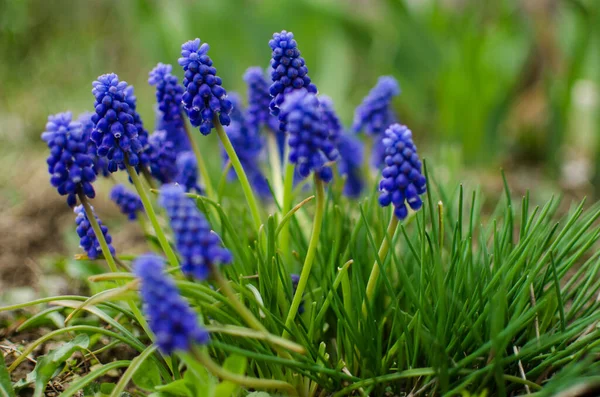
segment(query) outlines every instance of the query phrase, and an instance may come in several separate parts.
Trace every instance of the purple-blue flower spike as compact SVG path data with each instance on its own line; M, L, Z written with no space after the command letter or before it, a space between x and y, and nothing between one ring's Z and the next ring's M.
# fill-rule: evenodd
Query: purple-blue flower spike
M134 274L141 280L140 292L143 304L144 313L149 321L150 328L156 337L156 342L162 354L169 355L177 351L189 352L195 344L206 344L209 340L209 334L199 323L197 315L180 294L173 280L165 272L164 259L154 254L144 254L133 260Z
M426 193L426 180L421 171L422 164L412 139L412 133L405 125L393 124L386 131L382 142L385 147L385 167L382 172L382 179L379 185L380 194L379 199L380 206L394 205L394 215L401 220L407 218L408 212L406 204L416 211L423 205L420 195Z
M323 115L323 119L326 125L329 130L329 138L336 146L338 140L342 133L342 125L335 111L333 102L331 98L327 96L323 95L318 97L320 105L322 109Z
M108 170L108 162L107 158L103 157L99 157L97 154L97 148L94 142L90 139L92 132L94 128L94 124L92 120L94 113L90 112L84 112L78 116L78 121L82 124L83 130L84 138L87 143L88 154L92 159L94 164L93 167L97 176L109 177L110 173Z
M122 213L127 216L130 221L137 219L137 213L144 210L142 202L139 196L135 193L129 190L122 184L117 184L119 185L114 186L110 194L110 198L119 208Z
M396 122L396 118L392 109L391 104L393 97L399 95L401 91L397 80L391 76L382 76L364 99L362 103L356 108L354 117L353 128L354 132L359 132L363 130L370 135L380 135L392 124Z
M178 83L178 78L172 75L172 65L159 63L149 74L148 83L156 88L157 110L157 130L163 130L167 131L167 137L174 145L176 151L179 152L190 149L190 144L186 135L184 128L182 97L184 90L183 86Z
M83 206L79 205L73 209L76 216L75 222L77 226L76 230L78 235L80 238L80 246L87 254L90 259L96 259L102 252L100 244L89 221ZM112 255L115 255L115 249L111 244L112 240L107 227L103 225L99 218L94 214L97 222L100 228Z
M125 100L130 108L130 112L134 119L134 123L138 131L138 137L140 142L142 146L142 151L139 153L140 165L145 166L149 165L149 153L151 149L149 141L149 135L148 131L144 128L143 123L141 117L137 111L137 98L135 95L134 88L132 85L128 85L124 90L125 94Z
M178 174L178 170L176 162L177 154L175 150L174 143L167 137L167 132L163 130L164 131L156 131L149 137L150 150L148 151L149 155L149 165L152 176L162 183L169 183L175 181Z
M185 151L178 154L176 162L178 170L178 175L175 181L184 188L186 192L195 192L198 194L203 194L203 190L198 183L198 176L197 159L192 151Z
M346 177L343 193L348 197L356 198L359 197L364 186L364 182L362 176L362 171L364 152L364 144L357 138L347 133L342 133L339 137L337 146L340 156L338 163L338 169L340 174Z
M90 138L97 145L97 156L108 158L108 171L113 172L125 168L125 157L127 154L130 165L137 166L140 162L140 155L143 150L143 146L140 139L135 116L136 112L128 104L126 91L127 87L127 82L120 82L116 74L111 73L99 76L97 80L93 82L92 92L95 98L95 113L91 120L95 124Z
M286 129L289 135L288 142L290 147L289 158L290 163L296 164L296 169L299 176L305 179L313 170L325 182L329 182L333 176L332 170L326 164L337 159L338 153L333 143L330 139L329 129L324 121L323 114L319 101L315 95L301 91L297 91L287 95L282 107L280 115L287 125Z
M269 83L265 77L265 73L261 67L251 67L246 70L243 78L248 87L248 106L246 114L246 119L248 126L259 130L264 127L270 128L273 132L278 132L279 128L279 123L277 118L271 115L269 107L272 98L269 92Z
M67 195L67 204L72 207L77 204L77 194L81 193L90 198L95 197L95 192L92 184L96 178L94 167L93 157L88 154L87 137L80 122L72 120L72 113L64 112L49 117L45 129L41 136L50 149L50 154L47 159L48 169L51 176L50 182L57 190L60 195Z
M284 97L293 91L299 90L311 93L316 93L317 89L308 76L308 69L305 64L305 61L298 48L293 33L284 30L279 33L274 33L273 38L269 41L269 45L272 50L272 58L270 62L272 83L269 90L272 99L269 106L272 114L276 116L280 114L280 108L284 101ZM280 128L283 132L285 129L285 122L281 122Z
M167 184L161 188L159 196L159 204L165 209L170 220L170 224L174 234L177 249L182 259L182 272L199 280L205 280L210 274L213 266L230 263L233 259L230 251L222 247L220 238L216 233L212 232L209 224L202 213L198 210L193 199L187 197L182 187L175 184Z
M208 135L214 127L213 122L214 117L218 114L220 123L225 126L230 124L230 113L232 109L232 103L228 100L226 90L221 86L222 82L221 78L216 75L216 69L207 53L210 46L206 43L201 43L200 39L196 38L183 44L180 58L178 60L179 65L183 67L184 73L183 83L185 90L182 96L182 102L192 125L198 128L203 135Z

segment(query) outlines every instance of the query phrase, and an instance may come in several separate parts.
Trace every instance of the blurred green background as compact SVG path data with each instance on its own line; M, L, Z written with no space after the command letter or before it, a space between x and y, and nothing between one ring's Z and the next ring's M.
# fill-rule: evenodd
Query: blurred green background
M0 0L0 168L0 248L25 245L21 252L56 247L57 240L44 243L48 228L58 227L55 217L71 215L60 197L50 190L44 162L45 148L39 137L48 115L70 109L76 113L92 110L91 82L100 74L113 72L135 86L140 111L150 132L154 126L154 92L147 82L148 71L158 62L171 63L179 76L183 75L176 64L182 42L197 37L211 45L210 53L227 90L246 93L241 74L252 65L268 66L270 55L268 41L273 32L286 29L294 32L312 77L321 92L332 97L346 125L350 125L354 109L383 73L396 76L404 92L393 102L400 119L412 129L418 145L439 171L461 171L450 176L458 182L478 173L484 183L488 174L499 180L497 170L502 165L523 187L535 190L544 181L557 189L592 192L598 159L600 64L600 0L216 0L212 1L158 0L85 1L81 0ZM31 237L20 231L28 221L34 225ZM39 215L43 213L51 219L40 223ZM0 257L0 265L12 260ZM207 145L216 144L210 136Z

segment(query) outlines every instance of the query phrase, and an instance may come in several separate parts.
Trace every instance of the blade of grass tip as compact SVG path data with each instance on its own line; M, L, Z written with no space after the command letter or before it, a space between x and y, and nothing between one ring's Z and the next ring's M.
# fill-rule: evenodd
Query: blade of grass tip
M307 203L314 199L316 197L313 195L305 199L295 206L287 213L285 215L280 222L276 230L275 235L278 236L287 223L288 223L294 214L299 210Z
M127 360L121 360L105 364L82 377L77 379L70 383L68 388L61 392L60 397L70 397L75 395L96 379L101 377L111 371L121 368L128 367L131 365L131 361Z
M132 360L129 366L125 372L124 372L119 381L111 392L110 397L119 397L133 376L138 370L145 361L155 352L157 348L155 345L151 345L144 350L141 354Z
M566 325L565 324L565 318L564 303L562 299L560 284L556 267L554 260L554 256L551 252L550 258L551 256L551 264L553 272L554 279L554 283L556 296L558 300L558 306L561 323L561 330L564 334Z

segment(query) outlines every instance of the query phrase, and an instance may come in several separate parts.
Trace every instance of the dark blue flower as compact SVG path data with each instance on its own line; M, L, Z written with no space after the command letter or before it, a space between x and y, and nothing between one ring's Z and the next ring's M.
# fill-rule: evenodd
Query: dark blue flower
M97 176L109 177L110 173L108 170L108 161L106 157L99 157L97 154L97 148L95 143L90 139L92 132L94 128L94 124L92 120L94 113L89 112L85 112L79 115L78 120L82 125L83 129L83 134L87 137L83 139L85 139L87 143L88 153L92 159L94 164L93 167Z
M273 97L270 103L270 108L272 115L279 116L280 108L284 101L284 96L296 90L307 91L311 93L316 93L317 89L315 85L311 83L305 61L297 47L297 43L292 32L288 32L284 30L279 33L274 33L273 38L269 41L269 45L272 50L272 58L270 64L272 69L271 73L272 83L269 90L271 96ZM280 129L285 130L285 123L281 123Z
M232 110L230 116L231 121L236 121L240 122L245 120L245 110L240 95L236 92L232 92L228 94L228 98L232 105Z
M263 151L263 141L258 129L248 126L246 119L241 113L239 117L232 117L232 121L230 125L224 128L232 144L248 178L257 193L264 199L271 197L271 192L267 181L260 168L260 162ZM235 170L231 168L228 174L228 177L231 181L237 177ZM225 163L229 160L229 156L223 148L222 153Z
M150 327L156 338L156 342L162 354L169 355L177 351L188 351L196 344L206 344L209 340L209 334L199 323L197 315L180 294L172 278L165 274L164 259L154 254L145 254L135 259L133 263L135 275L141 280L140 292L143 304L144 315L148 318Z
M178 170L178 175L175 181L184 188L186 192L195 192L199 194L203 194L203 190L198 183L198 177L197 160L194 153L191 151L186 151L178 154L176 162Z
M277 132L281 134L279 130L279 123L276 117L270 114L269 105L272 99L269 90L269 82L267 82L263 69L259 67L249 67L244 74L244 80L248 87L248 107L246 115L246 120L249 127L259 130L264 127L268 128L273 132Z
M119 185L114 186L110 194L110 199L116 203L120 210L124 215L127 215L128 219L134 221L137 217L137 213L144 210L142 202L139 196L135 193L129 190L122 184L117 184Z
M149 84L156 87L157 111L158 115L157 124L157 130L163 130L167 131L168 139L173 142L176 151L179 152L190 149L190 145L184 129L183 110L181 99L185 88L178 83L177 77L172 75L172 66L160 63L149 73Z
M209 224L202 213L198 210L193 199L187 197L181 186L174 184L169 184L162 186L159 197L159 204L165 209L170 220L170 224L174 234L177 249L182 259L182 264L181 268L184 274L188 275L200 280L206 279L209 275L213 266L231 263L232 256L228 249L222 247L220 239L216 233L212 232Z
M143 149L136 123L135 111L129 106L126 95L127 82L120 82L116 74L107 74L98 76L98 80L94 81L92 92L95 98L95 115L91 116L94 127L90 139L96 144L98 157L108 157L108 168L110 172L114 172L125 167L125 158L127 154L130 165L137 166L140 162L139 156Z
M336 145L339 138L342 133L342 126L338 116L337 115L334 108L333 102L331 98L323 95L318 97L320 105L322 109L323 115L323 119L326 125L329 130L329 139Z
M370 135L380 135L392 124L396 122L396 118L391 107L391 102L394 96L400 95L400 88L395 78L391 76L383 76L379 78L377 83L363 100L362 104L357 107L355 111L353 126L353 130L356 132L363 130Z
M174 143L168 139L167 131L161 130L163 131L156 131L150 136L149 141L150 149L148 150L150 171L151 171L152 176L162 183L169 183L174 181L178 174L178 170L176 162L177 154L174 147Z
M203 136L209 134L214 126L213 122L215 115L219 115L219 120L222 125L229 125L230 121L229 115L232 109L232 105L227 96L226 90L221 86L222 82L221 78L216 75L216 68L212 67L213 63L207 54L209 47L207 43L202 43L199 38L187 42L182 45L181 56L178 60L179 65L183 67L185 73L183 83L185 91L181 98L191 123L194 127L198 127Z
M355 198L359 196L364 186L364 182L362 176L362 171L364 151L363 143L357 138L347 133L342 133L339 137L337 146L340 156L338 163L338 169L340 174L346 177L343 191L346 196Z
M80 246L87 254L90 259L96 259L102 252L101 247L86 214L83 206L79 205L73 209L77 217L75 221L77 226L76 230L78 235L80 238ZM94 214L95 218L99 225L105 240L109 247L111 254L115 255L115 250L111 244L112 240L107 227L103 225L99 218Z
M76 205L78 193L82 193L86 196L92 198L96 195L92 183L97 179L93 167L93 158L88 154L87 137L80 122L72 120L72 114L68 112L49 116L46 126L46 131L42 133L41 137L47 144L51 152L47 159L48 169L51 176L50 182L57 190L60 195L66 195L68 205L72 207Z
M142 146L141 152L139 153L140 165L145 166L149 165L149 151L151 150L149 140L149 135L148 131L144 128L143 123L139 114L137 111L137 98L135 95L133 86L129 85L124 89L126 103L129 105L131 114L134 119L134 123L137 129L138 133L138 138Z
M382 179L379 185L380 194L379 201L380 205L385 206L392 204L395 208L394 213L396 217L402 220L408 215L406 203L416 212L422 205L420 195L426 193L426 180L421 171L422 165L412 138L412 133L405 125L393 124L386 131L382 142L385 147L385 167L382 172Z
M300 278L301 277L297 274L291 274L292 285L292 289L293 295L295 295L299 282ZM302 314L305 310L304 305L304 301L301 301L300 305L298 307L298 314Z
M316 96L302 91L297 91L286 96L285 102L283 103L280 116L287 124L288 144L290 148L289 157L290 162L296 164L296 171L300 177L305 178L314 170L324 182L329 182L334 174L326 164L337 159L338 154L334 144L330 139L329 130L323 118L323 113Z

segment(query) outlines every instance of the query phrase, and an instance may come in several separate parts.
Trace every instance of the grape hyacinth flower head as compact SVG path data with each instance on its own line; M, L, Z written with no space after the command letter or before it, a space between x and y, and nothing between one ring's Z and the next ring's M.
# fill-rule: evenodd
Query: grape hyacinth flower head
M162 186L159 197L159 204L165 209L170 220L170 224L174 234L177 249L182 259L182 264L181 268L184 274L204 281L209 275L213 266L231 263L232 256L228 249L222 247L220 238L216 233L212 232L209 224L202 213L198 210L193 199L187 197L181 186L174 184L169 184Z
M95 113L89 112L84 112L78 116L78 121L82 124L84 139L87 143L88 155L92 158L94 171L97 176L109 177L110 173L108 170L108 160L104 157L99 157L97 154L97 148L95 144L91 139L91 135L94 128L94 124L92 118Z
M339 138L342 133L342 126L338 116L335 111L332 99L329 97L324 95L318 97L323 113L324 122L329 130L329 139L336 144Z
M232 110L230 114L231 121L235 121L242 122L245 120L245 110L242 101L241 96L236 92L231 92L228 94L228 98L232 105Z
M251 184L260 197L264 199L271 197L271 191L267 181L260 168L260 162L263 149L263 141L259 133L259 130L248 126L246 119L242 116L240 120L233 118L231 124L225 128L225 130L234 148ZM235 170L231 168L228 174L228 179L233 180L237 177ZM222 155L225 163L230 159L227 153L223 148Z
M246 70L243 78L248 87L248 107L246 115L246 120L249 127L259 130L263 127L267 127L273 132L278 132L279 128L279 123L277 118L270 114L269 105L272 99L269 90L269 83L265 77L263 69L259 67L251 67Z
M93 167L93 157L88 154L87 137L80 122L72 120L72 115L69 111L49 116L45 129L41 136L50 149L50 154L47 159L48 169L51 176L50 182L57 190L60 195L67 195L67 204L72 207L76 205L78 193L82 193L86 196L92 198L96 195L92 183L97 179Z
M88 218L83 205L80 205L74 208L74 212L77 216L75 221L77 226L76 230L78 235L80 238L80 246L87 254L90 259L95 259L102 253L102 249ZM96 220L101 229L102 233L112 255L115 255L115 249L111 244L112 240L107 227L103 225L99 218L94 214ZM92 212L94 211L92 207Z
M400 88L396 79L391 76L383 76L379 78L377 83L363 100L362 104L357 107L355 111L353 126L353 130L356 132L363 130L370 135L380 135L392 124L396 122L396 118L391 107L391 102L394 96L400 95Z
M127 102L125 91L128 83L119 81L117 74L112 73L99 76L97 80L93 82L92 92L95 98L95 115L91 117L94 127L90 139L97 145L97 156L108 158L108 171L114 172L125 167L125 158L127 154L130 166L137 166L140 161L139 155L143 149L133 114L135 113Z
M146 166L149 162L149 151L151 150L149 142L149 135L148 131L144 128L143 123L139 114L137 111L137 98L135 94L133 85L129 85L124 89L125 95L125 100L130 108L130 112L134 119L134 123L138 131L138 138L142 146L142 150L139 154L140 164Z
M218 114L220 123L225 126L229 124L232 105L227 96L226 90L221 86L222 82L221 78L216 75L216 69L207 53L210 46L206 43L201 43L200 39L196 38L183 44L180 58L178 60L179 65L183 67L185 73L183 83L185 90L182 96L182 101L191 123L195 127L199 127L200 132L204 135L208 135L212 131L214 117Z
M272 97L270 104L271 113L276 116L279 115L280 107L284 101L284 97L293 91L300 90L316 94L317 90L316 86L312 83L308 75L308 69L305 64L305 61L298 48L293 33L284 30L273 34L273 38L269 41L269 45L272 51L272 58L270 64L272 70L271 74L272 82L269 92ZM281 124L280 129L285 130L285 123Z
M337 159L338 154L334 144L330 139L329 130L324 120L322 110L316 95L300 91L287 95L282 107L280 117L287 123L288 143L290 147L289 162L296 164L296 171L300 177L305 178L314 170L322 181L329 182L333 176L331 169L326 164Z
M184 188L186 192L195 192L199 194L203 194L203 190L198 183L198 177L197 160L193 151L185 151L178 154L176 161L178 171L178 175L176 178L176 182Z
M110 194L110 199L116 203L120 210L124 215L127 215L128 219L132 221L136 219L138 212L144 210L142 202L139 196L135 193L129 190L122 184L117 184L119 185L114 186Z
M359 197L364 186L364 182L362 176L362 171L364 152L364 147L362 142L357 138L347 133L343 133L339 136L337 148L341 158L338 161L339 174L346 177L343 193L348 197L356 198Z
M380 205L387 206L391 204L395 207L394 212L395 216L402 221L408 214L406 203L416 212L422 205L420 195L426 193L426 180L421 171L422 164L412 139L412 133L405 125L393 124L386 131L382 142L385 146L385 167L382 172L382 179L379 186L380 194L379 201Z
M177 351L189 351L196 344L206 344L209 340L209 333L199 324L197 315L180 294L172 278L165 274L165 266L162 258L154 254L147 254L139 256L133 263L134 273L141 280L140 291L144 313L149 321L149 325L156 338L156 342L162 354L169 355Z
M155 131L149 138L150 151L148 149L150 171L151 171L152 176L162 183L169 183L174 181L178 174L178 170L176 162L177 154L175 150L174 143L168 139L167 132L163 130L164 131Z

